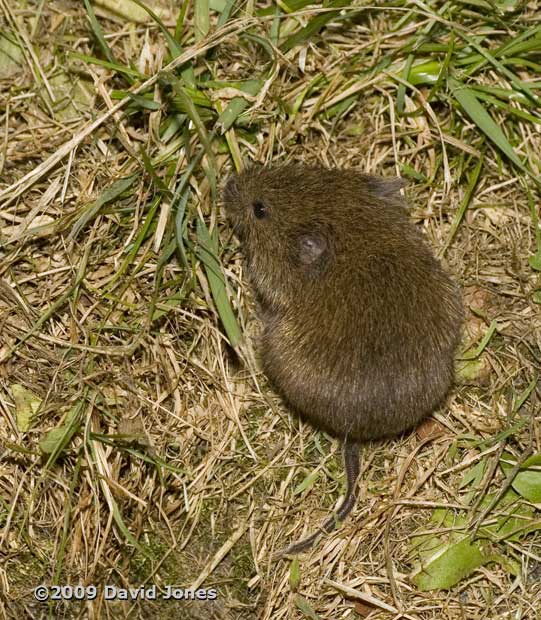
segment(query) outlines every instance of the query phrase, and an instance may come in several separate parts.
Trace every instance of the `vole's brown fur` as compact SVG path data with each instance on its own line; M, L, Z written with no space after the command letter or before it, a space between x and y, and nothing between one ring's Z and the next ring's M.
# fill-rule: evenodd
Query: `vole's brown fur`
M346 498L336 516L342 520L354 505L358 460L358 442L399 434L417 424L440 404L453 380L453 356L460 339L463 311L459 293L408 216L400 191L401 179L373 177L353 170L336 170L291 165L272 168L255 168L231 178L224 189L224 203L241 243L263 326L261 353L265 373L295 411L307 421L344 441L348 488ZM311 544L318 533L285 551L296 552ZM337 519L331 518L322 528L329 532Z

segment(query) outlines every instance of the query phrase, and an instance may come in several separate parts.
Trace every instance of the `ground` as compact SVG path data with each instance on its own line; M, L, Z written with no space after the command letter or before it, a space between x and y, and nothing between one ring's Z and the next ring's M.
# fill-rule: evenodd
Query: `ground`
M541 363L541 232L539 227L541 30L537 2L344 2L195 0L184 4L155 0L143 7L129 2L0 1L0 119L4 132L0 153L0 609L3 618L339 619L536 619L541 607L541 442L537 379ZM411 216L462 290L467 316L454 390L429 423L403 437L364 446L358 505L349 520L299 559L272 560L272 554L315 528L341 500L344 482L339 443L295 419L262 375L255 345L259 328L238 245L223 212L219 191L230 172L251 165L303 161L404 178ZM106 600L106 585L122 588L157 588L158 599ZM209 600L163 600L167 585L206 590ZM64 586L49 603L36 601L36 586Z

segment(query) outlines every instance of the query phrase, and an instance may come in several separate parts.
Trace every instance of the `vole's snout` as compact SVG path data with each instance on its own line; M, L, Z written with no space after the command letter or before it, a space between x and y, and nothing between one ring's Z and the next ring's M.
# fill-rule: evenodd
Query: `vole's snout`
M229 177L226 183L223 192L223 198L225 203L227 207L231 207L231 203L233 203L238 197L239 192L238 185L238 177L235 173Z
M237 174L232 174L225 183L222 194L222 199L224 204L227 217L233 227L234 232L242 243L244 236L244 217L243 210L242 190L239 183L239 178Z

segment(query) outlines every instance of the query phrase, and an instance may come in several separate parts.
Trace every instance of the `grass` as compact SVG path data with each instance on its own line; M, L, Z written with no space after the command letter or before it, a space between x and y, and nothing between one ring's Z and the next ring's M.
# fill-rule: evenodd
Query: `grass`
M195 0L183 3L124 1L113 15L107 1L0 2L0 269L0 533L2 617L257 618L536 619L541 603L541 445L538 378L540 368L541 236L539 221L541 90L541 30L537 5L519 0L344 2ZM337 443L294 420L260 374L251 344L258 329L238 250L219 203L220 188L227 175L254 162L264 162L307 161L405 177L412 215L448 269L462 285L468 315L456 389L445 407L416 433L365 448L358 505L351 519L299 561L270 562L271 554L316 527L336 503L345 485ZM104 585L136 588L143 585L216 588L216 601L104 600ZM39 584L97 585L96 600L36 602L31 592Z

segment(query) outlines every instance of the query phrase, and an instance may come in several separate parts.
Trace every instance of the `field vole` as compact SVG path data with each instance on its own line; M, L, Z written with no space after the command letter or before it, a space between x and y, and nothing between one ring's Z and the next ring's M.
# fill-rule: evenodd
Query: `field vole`
M453 380L453 356L460 339L463 311L459 292L440 265L407 214L401 193L401 179L376 177L349 170L287 165L279 167L255 168L231 177L224 188L225 208L240 241L263 329L259 348L265 373L293 410L312 425L342 440L347 478L346 498L338 510L322 527L327 533L354 507L356 481L359 471L359 444L364 441L396 435L416 425L442 402ZM309 547L322 531L288 547L283 553L294 553Z

